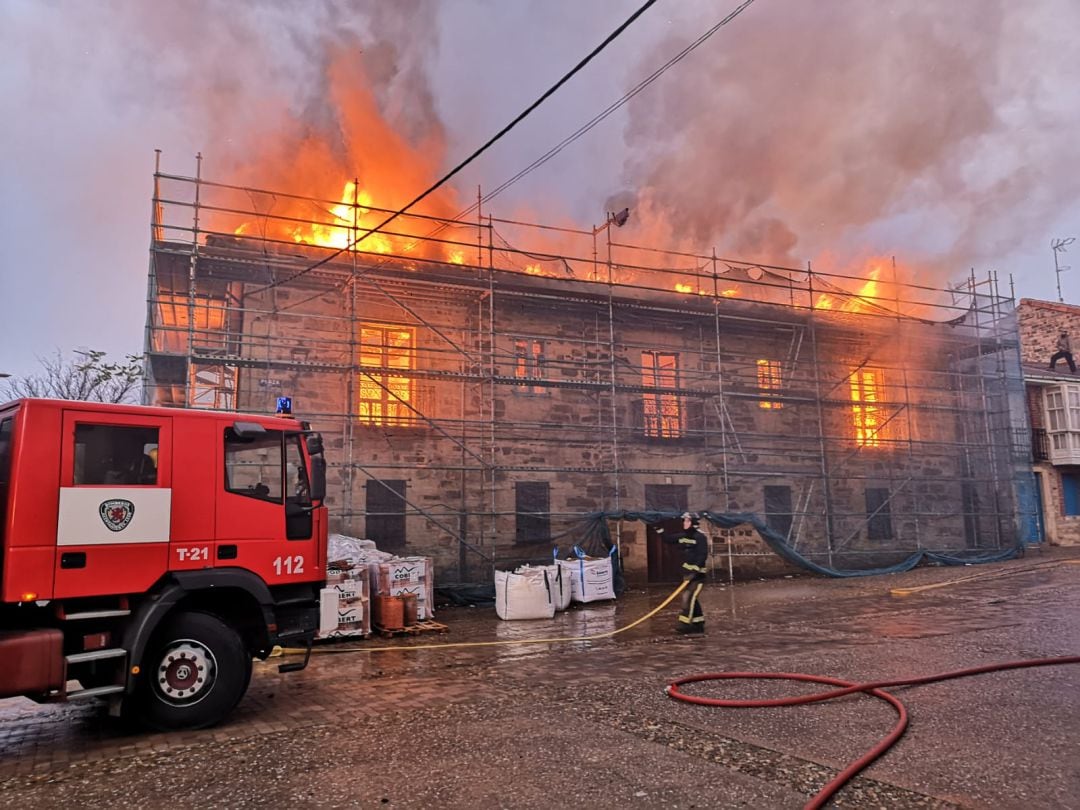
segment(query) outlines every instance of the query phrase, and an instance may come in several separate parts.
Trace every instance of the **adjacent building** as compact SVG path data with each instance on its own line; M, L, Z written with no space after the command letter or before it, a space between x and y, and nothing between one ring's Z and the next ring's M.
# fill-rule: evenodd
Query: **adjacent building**
M1054 368L1049 367L1051 359L1057 352L1062 333L1080 345L1080 306L1022 298L1017 309L1018 313L1024 376L1032 431L1032 443L1039 512L1045 536L1049 542L1062 545L1080 545L1080 374L1072 370L1065 359L1058 359Z

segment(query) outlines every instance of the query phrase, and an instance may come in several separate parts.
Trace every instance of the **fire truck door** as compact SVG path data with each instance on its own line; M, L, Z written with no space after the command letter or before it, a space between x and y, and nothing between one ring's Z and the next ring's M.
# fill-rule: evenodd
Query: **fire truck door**
M138 592L148 588L167 568L171 520L171 418L72 410L64 411L56 556L54 572L54 598Z
M269 429L256 436L243 436L230 429L225 431L224 490L216 517L215 566L233 565L254 571L270 584L311 580L317 577L317 553L309 495L310 487L301 446L301 435Z

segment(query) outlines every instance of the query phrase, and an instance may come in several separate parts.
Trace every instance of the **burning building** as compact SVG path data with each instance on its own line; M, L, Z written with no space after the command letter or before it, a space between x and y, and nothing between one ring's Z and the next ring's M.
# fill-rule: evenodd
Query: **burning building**
M685 510L757 514L798 557L832 569L863 569L898 561L917 551L956 553L1010 549L1025 538L1017 507L1032 476L1014 308L992 277L949 292L900 281L888 261L857 278L624 244L617 217L589 230L543 228L473 210L467 220L429 214L400 216L373 235L365 231L387 217L351 183L339 201L309 199L157 173L148 298L146 401L167 406L265 411L284 393L327 439L333 529L374 540L384 549L432 556L444 581L488 581L492 567L543 557L582 540L589 523L602 522L618 545L627 578L660 582L676 575L678 554L655 532L664 518ZM736 575L789 569L754 533L737 528L713 533L713 558ZM661 522L636 520L645 511Z

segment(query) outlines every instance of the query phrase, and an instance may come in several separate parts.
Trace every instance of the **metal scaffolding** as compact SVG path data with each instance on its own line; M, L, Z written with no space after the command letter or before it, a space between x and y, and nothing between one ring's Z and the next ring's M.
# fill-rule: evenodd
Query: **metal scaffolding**
M492 569L580 540L583 522L606 514L628 574L664 580L667 562L654 527L631 519L637 511L667 517L684 509L756 513L799 554L831 567L865 568L918 551L960 552L1007 549L1026 539L1017 496L1030 475L1030 447L1012 296L1001 294L996 273L946 289L902 279L894 261L859 277L724 259L714 252L669 251L621 242L615 217L588 231L497 218L476 204L465 218L419 212L400 216L376 235L365 230L391 213L361 199L321 200L155 172L148 295L145 402L170 406L265 412L282 393L326 436L331 463L331 517L338 530L434 557L445 580L483 581ZM765 572L780 562L761 542L734 530L714 533L714 550L729 571Z

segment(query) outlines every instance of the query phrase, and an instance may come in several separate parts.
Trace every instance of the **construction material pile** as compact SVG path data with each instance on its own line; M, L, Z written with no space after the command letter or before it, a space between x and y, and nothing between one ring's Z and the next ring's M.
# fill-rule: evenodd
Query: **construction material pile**
M431 558L414 556L402 557L378 550L373 541L334 534L329 537L327 583L320 595L320 626L317 638L366 637L376 630L386 632L405 630L431 620L434 614L433 564Z

